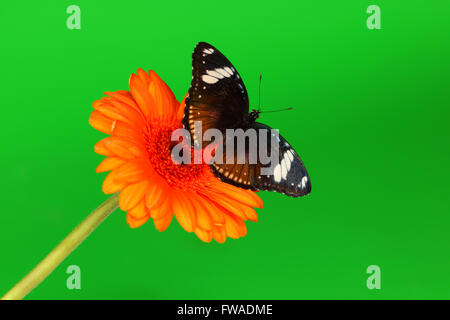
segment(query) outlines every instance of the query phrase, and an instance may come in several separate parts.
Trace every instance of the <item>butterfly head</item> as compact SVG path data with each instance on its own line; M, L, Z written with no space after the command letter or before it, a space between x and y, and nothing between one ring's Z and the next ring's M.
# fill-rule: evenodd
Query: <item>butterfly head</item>
M254 123L259 116L260 112L260 111L253 109L248 115L248 119L249 123Z

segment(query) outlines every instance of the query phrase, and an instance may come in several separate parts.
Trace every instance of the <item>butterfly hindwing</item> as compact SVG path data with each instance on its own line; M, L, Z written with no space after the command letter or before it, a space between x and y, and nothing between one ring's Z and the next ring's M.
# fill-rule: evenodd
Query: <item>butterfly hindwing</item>
M191 86L185 101L186 103L183 121L184 128L190 132L194 141L200 141L195 135L193 126L195 121L201 121L202 133L211 128L218 129L224 132L225 128L234 128L238 127L244 123L247 117L249 109L248 95L243 82L237 71L228 59L213 46L204 42L200 42L193 51L193 66ZM200 146L200 142L194 144L195 147L205 147L209 143L204 141Z
M261 123L254 123L249 129L255 129L257 137L257 163L250 163L250 152L255 152L250 146L250 140L245 139L245 147L242 151L237 147L237 143L234 143L234 160L227 164L225 153L229 139L225 142L223 155L220 163L213 162L211 166L215 175L223 181L245 189L275 191L294 197L301 197L311 192L311 183L307 172L300 158L296 152L286 140L279 134L273 136L273 132L271 128ZM274 170L272 174L267 174L263 172L263 168L268 168L269 164L262 164L260 160L260 148L265 148L265 152L269 158L272 154L278 158L273 165ZM238 161L240 154L244 151L245 154L240 158L245 160L244 162ZM265 147L262 143L266 143Z
M260 190L276 191L294 197L298 197L306 195L311 192L311 184L309 176L303 163L296 151L292 147L280 134L272 135L274 134L271 128L261 123L254 123L253 127L258 130L259 140L261 140L260 136L266 134L267 147L271 152L275 152L275 148L277 148L278 158L278 163L274 163L274 170L272 175L265 175L261 174L261 169L263 165L257 164L256 176L252 182L253 186ZM258 145L259 149L262 146Z
M250 163L250 144L249 140L245 140L244 148L241 150L238 146L236 138L225 137L223 144L218 148L223 147L220 153L216 150L215 156L212 160L211 167L213 172L218 178L227 183L246 189L258 190L253 185L254 178L258 169L256 164ZM231 146L230 139L234 139L233 148L233 156L231 157L227 150Z

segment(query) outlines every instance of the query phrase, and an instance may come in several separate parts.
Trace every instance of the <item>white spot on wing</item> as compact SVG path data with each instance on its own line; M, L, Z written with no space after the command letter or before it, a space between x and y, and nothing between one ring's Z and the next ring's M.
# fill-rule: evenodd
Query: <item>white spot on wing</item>
M215 71L219 73L225 77L227 77L227 78L231 76L232 75L228 73L225 69L221 68L216 68Z
M304 176L301 181L301 186L303 190L306 186L308 180L307 176Z
M291 167L291 161L287 152L285 152L284 156L284 160L286 164L287 170L289 171Z
M224 78L225 77L221 74L215 71L211 70L207 70L206 73L209 75L217 78L220 79Z
M293 154L291 150L287 150L286 152L288 155L290 160L293 161L294 159L294 158Z
M274 171L274 178L275 182L280 182L281 180L281 167L279 163L275 168Z
M218 82L218 79L209 75L204 75L203 74L202 79L205 83L211 84L215 84L214 83Z
M208 49L204 49L203 52L207 54L211 54L215 51L211 48L206 48Z
M234 73L232 69L231 71L231 68L227 67L224 67L225 71L226 71L231 75L235 74Z
M282 179L285 180L286 180L287 176L287 167L285 162L284 159L281 162L281 171Z

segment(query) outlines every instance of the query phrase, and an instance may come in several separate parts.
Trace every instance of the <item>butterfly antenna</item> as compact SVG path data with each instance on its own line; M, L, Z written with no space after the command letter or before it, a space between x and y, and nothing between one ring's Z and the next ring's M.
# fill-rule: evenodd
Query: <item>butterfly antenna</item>
M267 113L283 111L291 110L293 109L292 107L276 110L265 111L261 111L261 88L262 78L262 74L260 74L259 81L259 86L258 103L258 112L261 113Z
M259 81L259 88L258 103L258 111L261 112L261 86L262 78L262 74L260 74Z
M290 108L286 108L277 110L274 110L264 111L260 113L265 113L278 112L282 111L293 110L293 107L288 107Z

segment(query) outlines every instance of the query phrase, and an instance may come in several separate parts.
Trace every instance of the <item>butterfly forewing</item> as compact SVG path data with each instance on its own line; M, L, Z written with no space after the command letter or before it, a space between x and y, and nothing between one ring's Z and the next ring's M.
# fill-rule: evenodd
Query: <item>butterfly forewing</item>
M204 147L210 143L204 140L202 144L194 131L194 125L195 121L201 121L202 132L212 128L223 131L227 128L237 128L244 124L248 114L249 109L249 105L247 92L243 82L237 71L228 59L213 46L204 42L200 42L193 51L193 66L191 86L188 93L183 121L184 128L189 130L195 142L194 147Z

